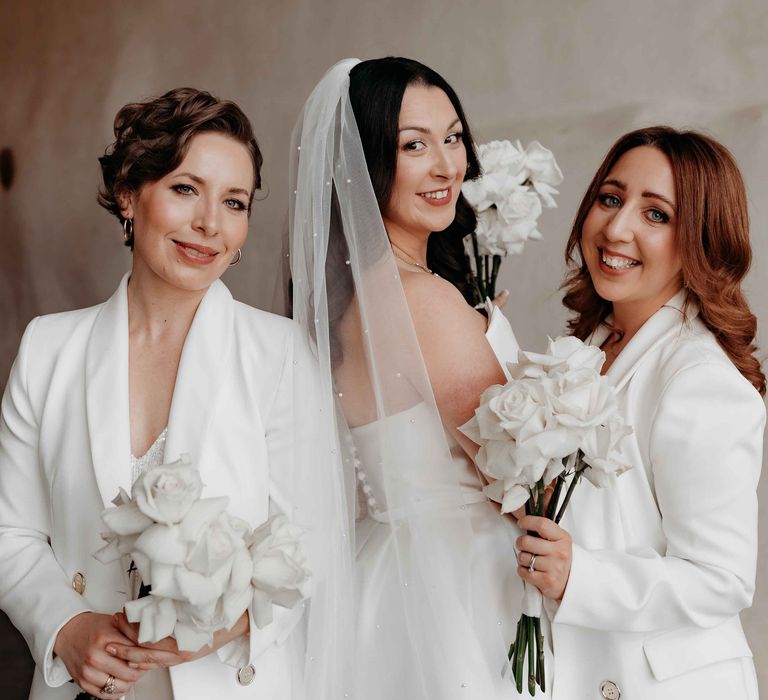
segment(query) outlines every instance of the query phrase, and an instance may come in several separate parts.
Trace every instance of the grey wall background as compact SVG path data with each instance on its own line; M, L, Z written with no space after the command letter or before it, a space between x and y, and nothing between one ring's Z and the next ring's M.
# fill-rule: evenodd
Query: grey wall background
M267 308L272 298L278 242L286 220L287 152L291 127L306 96L327 67L344 56L373 57L397 53L421 60L441 72L459 92L479 142L499 138L537 139L554 151L565 174L558 209L545 211L540 223L546 240L530 244L523 255L505 262L501 282L513 292L507 310L523 346L539 348L547 334L560 334L566 320L557 289L563 273L562 251L576 206L602 156L617 137L633 127L659 122L702 129L726 143L741 164L750 192L755 263L746 288L760 322L762 345L768 348L768 242L765 231L768 220L768 5L762 0L700 0L627 2L602 0L477 0L471 3L446 0L393 0L367 3L360 0L186 0L78 1L5 0L0 6L0 146L14 149L17 176L10 191L0 190L0 387L4 385L23 328L34 315L98 303L110 295L130 261L117 222L94 203L99 174L96 160L110 140L113 115L126 102L151 96L180 85L192 85L238 101L253 120L265 157L266 200L256 205L243 262L224 278L237 298ZM754 607L743 615L764 691L768 685L768 590L768 553L763 545ZM23 643L5 621L0 636L0 657L9 660L0 676L0 697L24 697L29 667ZM768 503L765 478L760 489L763 504ZM768 524L764 507L760 523L762 534Z

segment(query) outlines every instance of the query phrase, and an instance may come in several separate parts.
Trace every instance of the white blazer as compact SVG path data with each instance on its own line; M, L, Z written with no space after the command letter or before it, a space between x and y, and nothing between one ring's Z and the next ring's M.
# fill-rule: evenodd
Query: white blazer
M37 665L30 697L34 700L72 699L79 691L52 650L58 630L72 617L87 610L110 613L121 609L127 598L128 579L119 562L104 566L91 556L102 544L100 514L122 487L131 490L128 378L127 274L113 297L96 307L35 318L26 329L3 399L0 440L0 606L25 637ZM171 406L165 451L166 463L188 452L199 466L206 496L229 496L229 511L256 526L267 519L271 502L292 516L299 505L292 503L295 451L293 410L295 373L307 364L293 322L234 301L223 283L216 281L207 292L198 309L184 345ZM294 612L276 610L276 622L261 632L251 623L250 645L245 637L202 659L171 668L171 680L176 698L289 698L292 663L282 643L301 615L300 605Z
M555 658L553 700L621 699L626 700L695 700L757 699L755 667L737 614L751 604L755 584L757 545L757 484L761 468L765 405L752 385L741 375L692 309L685 322L682 312L685 295L681 292L650 318L625 347L606 374L619 392L621 404L634 433L627 441L633 468L619 477L610 489L596 489L586 479L578 486L562 524L574 536L573 563L565 594L553 617L552 629ZM589 342L599 346L608 335L603 326Z

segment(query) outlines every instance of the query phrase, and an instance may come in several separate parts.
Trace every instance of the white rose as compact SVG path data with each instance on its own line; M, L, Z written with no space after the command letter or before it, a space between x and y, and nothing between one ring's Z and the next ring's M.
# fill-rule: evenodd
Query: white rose
M533 141L527 147L525 153L525 166L529 180L547 207L556 207L553 195L559 192L554 188L563 181L563 175L552 152L544 147L537 141Z
M559 391L550 397L553 416L558 423L569 428L582 431L606 423L618 410L618 402L613 388L595 370L587 368L580 368L560 372L554 379Z
M549 341L548 351L552 356L565 362L569 369L588 368L599 372L605 360L605 354L599 347L586 344L574 336L562 336Z
M506 255L519 254L524 248L524 243L530 239L541 239L541 235L537 228L536 219L522 218L511 220L504 218L498 207L494 206L478 213L476 231L479 251L480 255Z
M478 155L483 173L487 174L504 173L517 179L518 184L522 184L525 177L524 169L525 167L526 155L519 143L513 144L508 140L495 140L478 146Z
M518 381L509 383L494 395L485 391L481 399L483 412L489 412L495 417L498 427L510 437L520 441L524 441L531 436L544 431L550 416L546 399L541 386L529 381ZM482 425L485 421L481 422L479 417L481 424L481 435L487 439L492 439L496 436L490 430L483 434Z
M197 469L192 466L187 455L183 455L176 462L147 469L135 482L132 489L132 498L143 514L157 522L170 525L180 522L200 495L203 486Z
M557 466L563 459L578 449L581 437L580 432L554 423L542 432L532 434L524 440L490 440L481 445L476 458L477 464L483 473L494 479L505 480L505 491L516 485L531 488L546 475L550 479L563 469Z
M185 600L193 606L202 606L216 601L228 591L240 591L250 586L250 558L245 537L250 534L247 525L226 513L222 513L207 524L196 541L191 546L183 567L179 567L175 572L177 582ZM238 614L243 613L244 607Z
M525 224L529 230L532 224L534 230L536 221L541 214L542 210L541 200L535 192L525 187L519 187L512 191L498 207L500 216L509 226L521 225Z
M174 601L170 599L150 595L139 599L127 602L124 607L128 622L140 622L138 642L141 644L148 643L154 643L173 634L177 619L176 607Z
M477 224L475 233L478 245L478 251L480 255L503 255L513 252L517 252L521 251L523 247L522 243L518 243L519 251L513 246L513 250L509 250L503 239L505 223L501 221L497 208L494 206L478 213L477 218Z
M106 542L105 546L95 552L93 556L102 563L109 563L118 559L132 550L139 535L148 527L153 524L152 520L142 513L132 501L124 489L120 488L118 494L112 502L116 507L104 510L101 515L103 521L108 528L107 532L101 533L102 539Z
M631 467L621 448L624 438L633 433L632 428L626 425L621 417L617 414L609 418L606 423L586 432L582 439L581 449L584 453L583 458L584 462L589 465L582 474L596 487L601 488L608 486L613 480Z
M261 629L272 621L272 604L288 608L294 607L298 602L307 597L309 580L311 573L307 565L307 560L299 539L303 530L289 522L285 516L276 516L254 531L250 548L252 560L251 582L254 587L253 608L254 620L257 626Z
M517 363L507 365L511 375L515 380L525 377L539 378L545 376L554 377L564 371L583 368L591 369L599 373L606 355L597 347L588 345L574 336L563 336L554 340L550 339L547 354L519 350Z

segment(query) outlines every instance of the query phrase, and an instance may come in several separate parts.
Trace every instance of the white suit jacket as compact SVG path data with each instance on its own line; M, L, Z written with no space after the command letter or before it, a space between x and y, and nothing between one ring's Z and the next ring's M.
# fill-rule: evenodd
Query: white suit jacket
M0 443L0 605L26 639L37 666L30 698L36 700L71 699L79 692L59 658L53 659L52 648L58 631L71 617L88 610L110 613L121 609L127 598L128 579L119 562L104 566L91 556L102 544L99 533L105 529L99 515L121 488L131 487L128 385L127 275L109 301L91 308L36 318L27 327L3 398ZM309 370L293 322L235 302L226 287L217 280L202 299L184 345L171 406L165 451L166 463L188 452L199 466L206 496L229 496L229 511L255 526L267 519L271 503L292 516L297 505L289 502L295 477L294 382L298 370ZM176 698L262 698L271 700L289 697L292 668L281 643L302 613L299 607L290 613L276 608L276 622L261 632L251 623L250 642L243 638L202 659L170 669ZM250 662L255 670L255 680L244 686L238 680L238 669ZM73 582L85 582L82 595L73 589Z
M553 617L552 629L555 658L553 700L585 700L617 697L615 687L623 700L712 700L757 698L755 672L738 614L752 603L756 570L757 538L757 484L761 468L765 405L754 388L738 371L692 309L683 321L684 293L678 294L646 322L621 353L607 373L619 393L621 404L634 433L627 441L632 468L606 489L597 489L583 479L561 524L574 536L573 563L565 594ZM599 346L608 335L603 327L590 341Z

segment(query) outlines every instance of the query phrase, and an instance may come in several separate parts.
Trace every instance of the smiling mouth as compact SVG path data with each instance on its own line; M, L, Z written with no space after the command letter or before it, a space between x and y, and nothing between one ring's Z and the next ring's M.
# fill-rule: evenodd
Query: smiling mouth
M204 259L214 258L219 253L211 248L188 243L181 241L174 240L173 242L179 247L182 248L184 253L193 258Z
M418 193L420 197L429 200L437 201L442 200L448 197L450 193L450 188L428 192Z
M641 265L640 261L624 256L607 253L604 249L599 249L601 259L602 263L611 269L616 270L620 270L632 268Z

